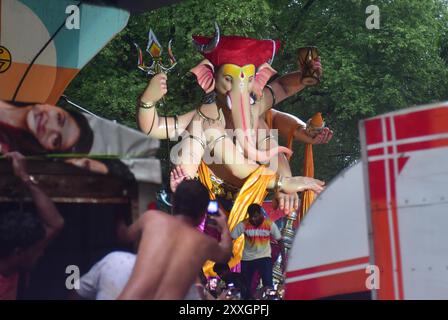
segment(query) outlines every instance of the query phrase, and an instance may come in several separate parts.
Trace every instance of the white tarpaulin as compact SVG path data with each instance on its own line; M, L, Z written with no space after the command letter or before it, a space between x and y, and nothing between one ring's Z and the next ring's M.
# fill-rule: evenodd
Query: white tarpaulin
M84 113L94 133L94 139L90 154L94 155L117 156L126 164L139 182L157 183L158 184L162 182L160 160L154 157L160 145L159 140L151 138L138 131L109 120Z

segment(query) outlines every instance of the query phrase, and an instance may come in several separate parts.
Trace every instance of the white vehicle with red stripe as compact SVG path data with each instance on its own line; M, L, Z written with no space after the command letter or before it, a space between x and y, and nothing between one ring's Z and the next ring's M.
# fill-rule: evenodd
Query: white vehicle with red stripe
M394 299L448 299L448 102L398 111L365 120L360 123L360 132L362 151L362 160L341 173L316 200L298 230L289 258L286 279L286 299L355 298Z

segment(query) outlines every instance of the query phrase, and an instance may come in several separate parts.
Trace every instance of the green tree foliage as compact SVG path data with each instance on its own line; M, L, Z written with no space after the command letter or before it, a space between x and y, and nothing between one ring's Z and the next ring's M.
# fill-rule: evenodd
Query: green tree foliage
M381 0L377 1L351 0L340 1L332 0L251 0L241 1L229 0L223 1L185 0L178 4L139 15L132 16L128 25L78 76L66 91L68 97L104 117L135 128L135 101L146 85L148 80L142 72L136 69L136 52L132 44L133 40L145 48L149 27L153 29L162 44L166 46L169 39L173 38L173 50L179 63L175 71L169 75L166 107L159 110L162 114L179 114L190 110L199 104L202 94L193 77L188 71L202 59L191 44L191 34L209 35L213 34L213 21L219 22L223 34L229 35L233 34L261 38L276 38L282 40L282 48L273 65L280 75L297 69L297 48L307 45L316 45L319 49L324 69L324 74L319 85L307 89L276 107L281 110L288 112L306 120L316 112L321 111L327 123L335 132L335 138L327 145L315 147L316 176L329 179L359 157L358 123L360 119L410 106L448 99L448 31L447 2L443 0ZM367 16L366 7L371 4L377 5L380 10L380 29L367 30L365 23ZM293 165L293 172L299 174L303 158L303 146L296 144Z

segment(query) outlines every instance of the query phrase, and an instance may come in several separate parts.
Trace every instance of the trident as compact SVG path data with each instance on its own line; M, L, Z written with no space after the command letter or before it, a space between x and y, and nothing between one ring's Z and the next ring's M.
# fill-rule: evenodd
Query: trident
M150 55L153 63L149 66L145 65L141 48L134 41L134 44L138 52L138 68L146 73L147 75L152 76L157 74L161 72L168 73L176 66L177 62L172 52L172 40L169 41L168 46L168 55L170 62L170 66L164 66L162 60L162 47L156 37L151 28L148 35L148 42L146 50ZM168 198L168 194L166 185L157 193L157 199L161 202L166 206L170 205ZM168 127L167 116L164 116L165 120L166 133L167 137L167 152L168 174L168 178L171 170L171 163L168 158L170 153L170 146L168 136ZM163 97L160 104L165 106L165 115L167 112L167 107L165 101L165 97Z
M168 46L168 54L170 61L170 65L167 67L163 65L162 60L162 47L156 37L151 28L148 35L148 42L146 50L149 54L151 56L152 62L151 66L146 66L143 60L143 56L142 51L138 45L138 44L134 42L135 47L138 51L138 68L143 71L148 75L153 75L157 74L161 72L167 73L171 71L177 63L175 58L172 52L172 40L169 41Z

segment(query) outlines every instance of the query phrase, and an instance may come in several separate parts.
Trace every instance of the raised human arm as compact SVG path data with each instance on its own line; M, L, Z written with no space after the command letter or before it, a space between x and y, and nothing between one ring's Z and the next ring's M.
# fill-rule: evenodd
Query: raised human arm
M225 263L229 261L232 256L232 246L233 248L232 238L230 232L228 228L226 215L220 207L219 216L213 216L212 219L216 221L217 227L219 228L220 232L221 239L216 247L211 249L209 259L216 262Z
M5 157L11 160L13 168L15 174L22 182L26 186L30 193L42 223L46 231L45 242L56 236L62 229L64 225L64 220L53 202L39 186L32 176L28 174L26 166L26 161L24 156L17 152L12 152L5 155Z
M188 178L187 174L186 173L183 169L182 166L178 165L179 166L174 167L170 173L170 188L173 193L176 191L178 185L183 181Z

